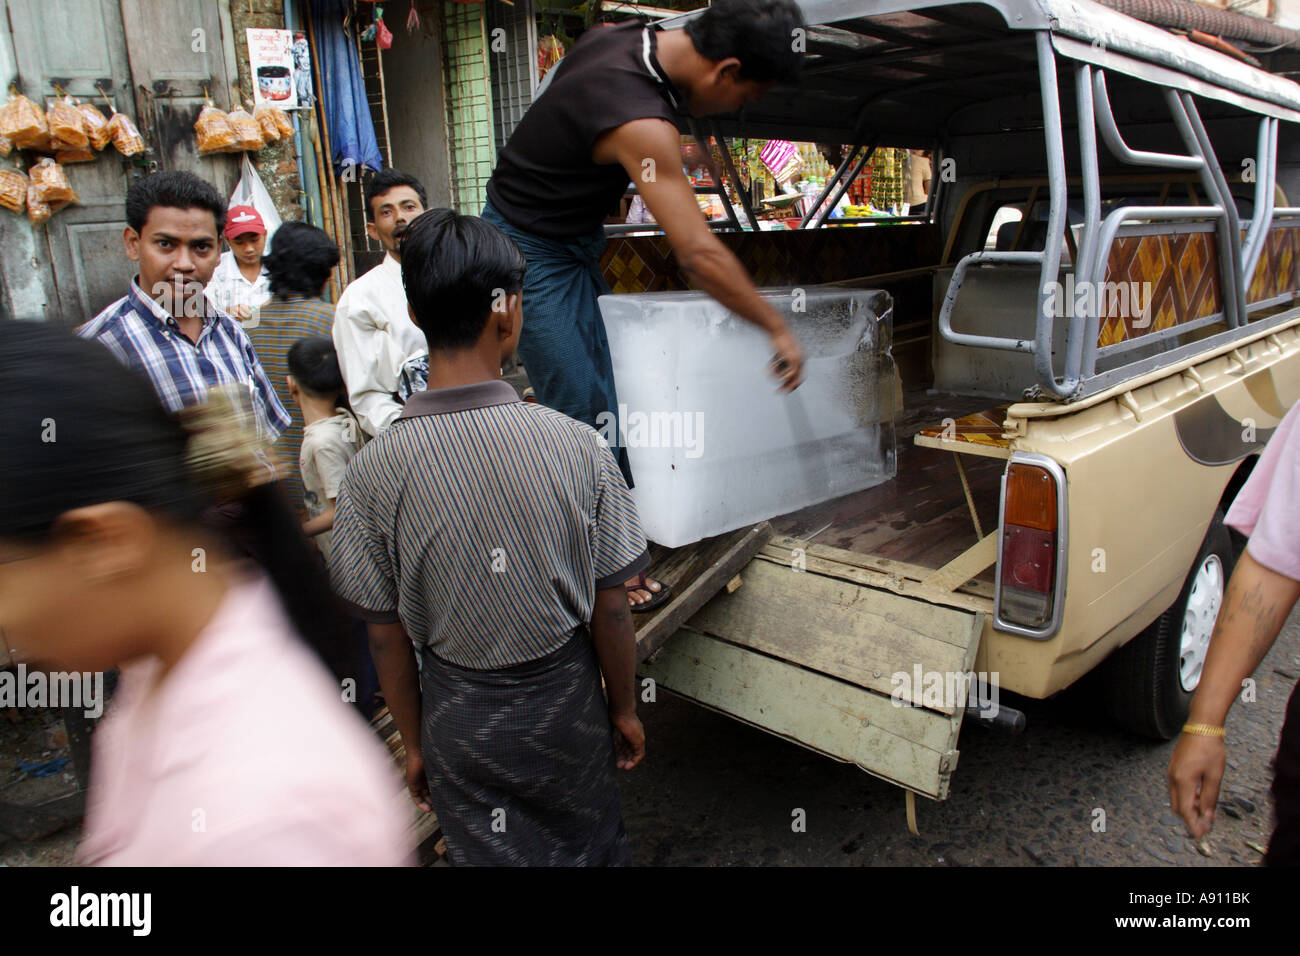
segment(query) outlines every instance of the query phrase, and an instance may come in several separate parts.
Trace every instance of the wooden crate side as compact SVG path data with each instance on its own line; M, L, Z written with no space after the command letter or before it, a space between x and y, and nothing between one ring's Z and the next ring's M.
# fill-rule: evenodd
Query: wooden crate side
M755 561L747 568L745 585L733 594L719 594L689 621L691 628L883 694L887 700L897 686L892 676L900 672L911 676L918 665L923 672L965 673L978 632L972 637L972 612L935 605L809 571L800 572L765 561ZM935 708L950 716L958 709L950 700Z
M642 664L639 673L674 693L823 754L852 763L871 774L934 799L945 799L958 756L955 746L960 719L921 709L897 706L887 697L685 628L667 643L654 663Z

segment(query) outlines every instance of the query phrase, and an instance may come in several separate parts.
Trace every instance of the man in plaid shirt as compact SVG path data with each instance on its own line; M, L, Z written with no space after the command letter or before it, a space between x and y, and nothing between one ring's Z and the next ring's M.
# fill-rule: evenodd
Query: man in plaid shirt
M260 433L273 442L292 420L277 396L245 332L231 316L210 305L203 292L220 258L219 236L226 216L225 203L214 187L190 173L169 171L152 174L133 183L127 193L124 238L127 256L140 266L127 294L77 330L79 337L100 341L126 366L147 375L164 406L171 412L205 401L209 387L233 384L247 389Z

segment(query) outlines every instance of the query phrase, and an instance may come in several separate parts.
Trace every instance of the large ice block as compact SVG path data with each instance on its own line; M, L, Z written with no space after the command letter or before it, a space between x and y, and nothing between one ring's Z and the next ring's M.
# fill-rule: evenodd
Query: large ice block
M785 317L805 353L804 384L792 394L780 393L767 367L773 356L768 336L701 292L608 295L599 299L610 343L620 408L602 414L598 428L610 443L627 445L634 479L633 496L648 538L673 548L878 484L894 476L896 469L894 422L897 377L891 351L892 299L884 291L812 286L795 289L766 289L759 292Z

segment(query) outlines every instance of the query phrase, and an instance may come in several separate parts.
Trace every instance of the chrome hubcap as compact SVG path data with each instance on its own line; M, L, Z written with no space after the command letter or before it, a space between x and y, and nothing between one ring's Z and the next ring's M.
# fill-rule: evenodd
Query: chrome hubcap
M1182 688L1189 693L1195 690L1201 678L1211 637L1225 590L1224 568L1218 555L1210 554L1197 571L1187 599L1180 644L1180 680Z

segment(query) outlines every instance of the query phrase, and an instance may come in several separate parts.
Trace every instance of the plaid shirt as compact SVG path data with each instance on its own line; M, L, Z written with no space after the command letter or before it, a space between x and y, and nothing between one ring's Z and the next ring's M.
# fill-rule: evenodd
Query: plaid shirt
M126 366L147 375L164 406L171 412L206 401L207 388L235 382L248 388L261 434L273 441L292 421L271 385L245 332L231 316L214 308L204 299L206 312L196 345L191 343L180 333L178 323L133 281L129 293L76 330L79 337L100 341Z

